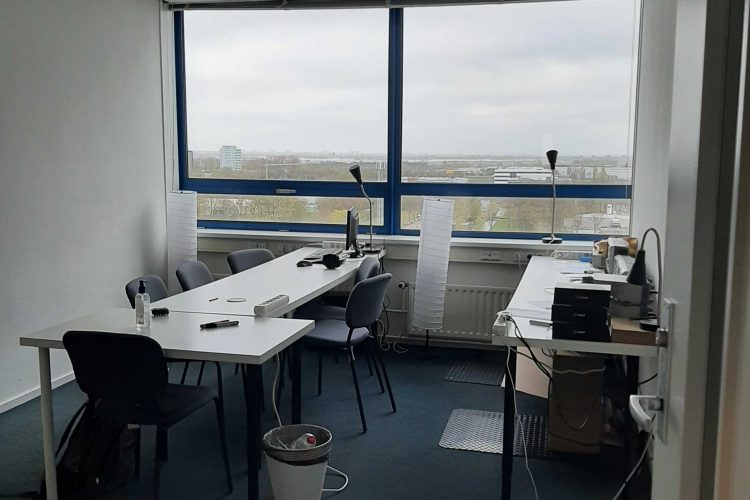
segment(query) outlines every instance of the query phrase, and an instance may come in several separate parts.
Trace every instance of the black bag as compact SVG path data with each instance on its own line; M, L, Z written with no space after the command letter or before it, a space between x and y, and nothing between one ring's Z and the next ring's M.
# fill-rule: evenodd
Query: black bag
M56 463L58 494L59 498L87 498L99 496L112 491L126 483L134 474L137 431L128 427L126 423L103 415L97 414L90 403L85 403L74 415L64 432L55 455ZM46 497L46 484L42 481L42 495Z

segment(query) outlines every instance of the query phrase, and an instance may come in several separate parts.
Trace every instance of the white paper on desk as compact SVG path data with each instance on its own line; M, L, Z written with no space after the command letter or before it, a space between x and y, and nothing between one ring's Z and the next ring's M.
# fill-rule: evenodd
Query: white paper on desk
M586 271L591 269L591 265L589 263L573 261L572 262L568 262L561 266L560 271L561 274L585 274Z
M551 302L545 307L538 307L536 303L547 304L543 301L530 301L526 303L530 306L527 308L508 308L507 311L514 317L520 317L534 319L547 320L551 320Z

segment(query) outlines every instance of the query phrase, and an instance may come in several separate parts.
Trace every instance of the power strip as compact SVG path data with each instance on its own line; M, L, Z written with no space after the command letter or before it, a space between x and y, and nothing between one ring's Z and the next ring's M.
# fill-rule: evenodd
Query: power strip
M254 306L254 314L259 317L265 317L289 303L289 295L278 295L268 299Z

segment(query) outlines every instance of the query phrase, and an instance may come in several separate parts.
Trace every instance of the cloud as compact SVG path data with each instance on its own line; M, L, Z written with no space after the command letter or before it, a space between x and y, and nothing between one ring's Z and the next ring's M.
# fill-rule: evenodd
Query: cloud
M513 154L533 153L543 148L542 142L552 140L561 151L582 154L626 154L630 109L635 0L582 0L562 2L406 9L404 13L404 153ZM254 150L386 152L388 15L385 9L318 11L186 11L186 57L189 148L213 150L227 143Z

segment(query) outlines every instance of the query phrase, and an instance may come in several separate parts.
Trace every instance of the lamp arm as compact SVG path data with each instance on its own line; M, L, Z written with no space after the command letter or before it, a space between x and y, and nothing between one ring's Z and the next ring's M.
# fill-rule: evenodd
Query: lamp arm
M359 184L362 193L364 197L368 200L369 206L369 224L370 228L369 241L369 246L371 252L373 248L373 219L372 202L371 198L367 194L363 184Z
M657 307L657 321L660 327L661 315L662 289L663 285L662 280L662 266L661 243L660 235L654 227L651 227L646 230L641 238L640 249L643 250L646 237L649 233L653 233L657 241L658 281L657 292L658 296Z
M554 233L555 217L556 195L555 171L553 166L552 171L552 181L553 197L552 216L551 235L554 239L555 235Z

